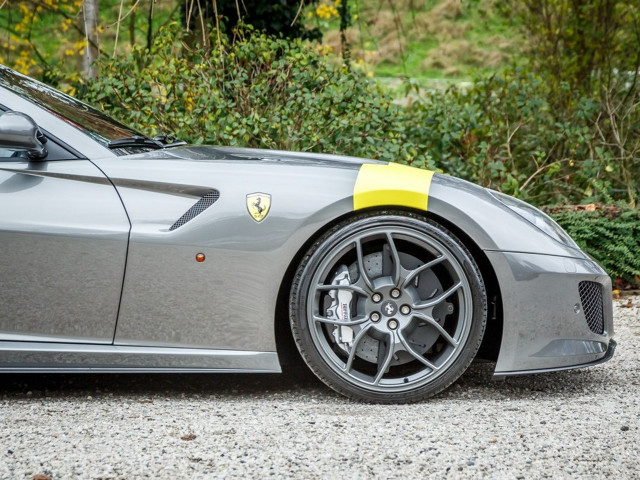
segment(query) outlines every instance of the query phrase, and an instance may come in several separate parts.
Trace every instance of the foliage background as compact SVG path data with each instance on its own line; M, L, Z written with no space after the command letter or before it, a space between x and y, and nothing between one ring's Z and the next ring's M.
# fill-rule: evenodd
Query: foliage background
M151 136L161 130L192 142L337 153L396 161L449 173L546 207L615 276L638 285L636 254L640 167L640 4L618 0L468 0L359 0L316 0L301 8L299 1L253 2L218 1L205 3L201 11L197 0L101 0L99 25L90 33L82 19L89 0L32 0L5 2L0 10L0 60L100 107ZM618 206L624 214L612 218L577 209L555 210L560 205ZM98 75L88 79L83 61L92 45L99 42Z
M207 49L185 50L175 24L158 34L152 53L142 48L134 49L129 56L106 61L102 65L103 75L94 81L76 85L77 95L150 135L157 131L165 131L196 144L207 143L265 148L337 153L395 161L419 163L421 155L402 129L403 111L373 82L368 81L363 75L345 67L332 66L300 39L290 40L260 33L247 26Z

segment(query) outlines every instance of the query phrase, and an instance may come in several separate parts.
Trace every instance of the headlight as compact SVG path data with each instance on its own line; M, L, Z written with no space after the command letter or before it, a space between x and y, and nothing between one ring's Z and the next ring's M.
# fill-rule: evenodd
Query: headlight
M496 199L548 235L558 241L568 246L575 248L579 248L570 236L552 219L547 215L538 209L530 205L525 202L505 194L492 190L488 190Z

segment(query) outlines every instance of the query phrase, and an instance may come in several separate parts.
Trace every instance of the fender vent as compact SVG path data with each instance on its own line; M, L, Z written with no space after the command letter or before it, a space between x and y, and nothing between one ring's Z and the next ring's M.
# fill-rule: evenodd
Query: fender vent
M215 190L209 193L208 193L203 196L171 226L169 230L172 231L182 226L200 214L218 200L220 195L218 191Z
M588 281L580 281L578 288L580 297L584 313L588 326L593 333L600 334L604 334L603 292L602 294L602 287L599 283Z

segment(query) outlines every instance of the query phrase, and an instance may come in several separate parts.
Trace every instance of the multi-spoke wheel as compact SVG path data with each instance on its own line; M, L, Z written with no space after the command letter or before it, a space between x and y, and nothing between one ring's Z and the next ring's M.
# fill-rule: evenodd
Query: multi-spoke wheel
M453 383L466 369L475 356L483 336L486 320L486 293L478 267L462 243L440 225L430 220L402 212L384 212L379 214L364 214L337 226L320 238L308 252L297 271L290 298L290 313L293 336L304 359L318 377L339 393L362 400L390 403L417 401L433 395Z

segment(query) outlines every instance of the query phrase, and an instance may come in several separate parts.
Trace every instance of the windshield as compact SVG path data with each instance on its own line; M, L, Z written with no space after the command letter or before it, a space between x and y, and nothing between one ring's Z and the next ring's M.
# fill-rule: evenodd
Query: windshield
M0 85L47 110L59 118L85 133L107 148L111 141L136 136L143 136L140 133L114 120L98 110L87 105L65 94L7 68L0 66Z

